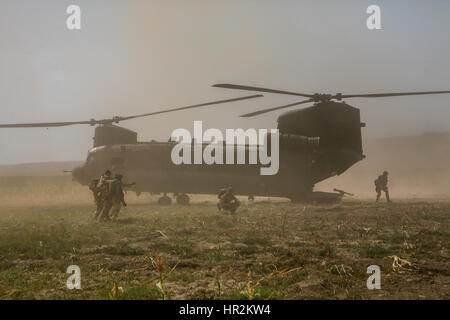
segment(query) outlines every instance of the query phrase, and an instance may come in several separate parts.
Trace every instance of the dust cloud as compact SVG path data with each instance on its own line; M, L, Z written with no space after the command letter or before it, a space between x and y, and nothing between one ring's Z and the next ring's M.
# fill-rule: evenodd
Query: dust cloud
M340 176L334 177L316 185L316 190L330 191L334 188L342 189L355 195L360 198L375 198L374 181L386 169L389 173L389 190L392 198L448 198L450 194L450 133L445 132L441 133L427 133L416 136L393 137L377 139L367 139L363 146L366 158Z

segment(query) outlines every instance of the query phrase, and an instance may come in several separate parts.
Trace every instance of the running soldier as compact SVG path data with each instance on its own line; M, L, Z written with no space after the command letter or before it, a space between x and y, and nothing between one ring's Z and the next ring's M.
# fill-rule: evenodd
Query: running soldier
M102 187L106 185L112 180L112 174L110 170L106 170L104 174L101 175L99 182L99 187Z
M98 216L99 221L110 221L109 213L110 209L111 208L107 208L109 189L110 184L113 180L111 171L110 170L106 170L104 174L101 175L98 185L98 187L101 203L102 201L102 208L99 217Z
M95 203L96 205L96 209L94 217L94 220L96 220L99 216L102 210L103 204L103 202L100 191L99 184L100 179L93 179L90 184L89 187L93 194Z
M103 221L108 221L117 219L122 206L127 206L124 199L124 194L123 187L133 186L136 183L127 184L123 184L122 179L122 175L116 174L114 179L109 181L107 194L106 195L102 212L101 219ZM111 216L109 213L111 210Z
M382 175L381 175L374 181L375 185L375 189L377 194L376 201L377 203L380 199L381 195L381 191L384 191L385 193L387 202L391 202L389 195L388 186L388 172L386 171L384 171Z

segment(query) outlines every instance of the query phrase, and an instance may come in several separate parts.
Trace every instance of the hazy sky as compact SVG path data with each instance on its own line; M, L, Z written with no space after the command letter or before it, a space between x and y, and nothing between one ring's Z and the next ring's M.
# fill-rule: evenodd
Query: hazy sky
M0 6L0 123L63 121L109 118L115 115L130 115L248 94L210 87L213 83L228 82L262 86L308 93L362 93L423 90L450 90L450 1L446 0L370 0L316 0L312 1L276 0L78 0L2 0ZM359 107L367 127L363 129L365 137L418 134L427 131L450 131L450 95L443 96L407 97L376 99L349 99L347 103ZM181 127L192 129L194 120L203 120L205 127L229 128L248 127L275 127L279 111L250 119L237 118L244 112L295 102L299 98L267 94L261 99L122 122L123 126L138 131L140 140L167 139L173 130ZM0 164L45 161L82 160L92 144L93 128L87 125L61 128L39 129L0 129ZM80 5L82 12L82 31L69 31L66 27L66 8L71 4ZM366 26L366 9L371 3L381 6L382 30L369 31Z

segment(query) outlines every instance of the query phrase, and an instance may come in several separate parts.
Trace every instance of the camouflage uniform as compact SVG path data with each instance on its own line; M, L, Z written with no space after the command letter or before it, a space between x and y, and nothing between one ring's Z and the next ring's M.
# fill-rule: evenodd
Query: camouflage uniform
M103 205L103 201L101 195L99 185L99 179L93 179L90 184L89 187L93 194L95 203L96 205L96 209L94 217L94 219L97 219L100 214L102 210Z
M108 184L113 178L110 170L108 170L100 177L98 186L103 189L106 190Z
M108 169L100 178L98 186L99 194L100 199L102 203L102 207L101 212L99 218L100 221L107 221L111 220L109 216L109 212L111 208L109 205L109 194L110 184L113 180L111 174L111 173Z
M228 188L222 189L221 189L218 195L219 200L218 207L219 211L229 211L230 213L234 213L240 205L240 203L238 199L234 196L233 191L231 187Z
M102 216L104 220L117 219L122 206L127 206L124 200L124 196L123 187L134 185L134 183L130 184L122 184L122 175L117 174L114 179L109 181L108 190L105 200ZM111 215L108 214L111 209Z
M387 187L388 181L388 172L386 171L381 175L374 181L375 185L375 190L377 194L376 201L377 203L380 199L381 195L381 191L384 191L386 196L387 202L391 202L389 195L388 186Z

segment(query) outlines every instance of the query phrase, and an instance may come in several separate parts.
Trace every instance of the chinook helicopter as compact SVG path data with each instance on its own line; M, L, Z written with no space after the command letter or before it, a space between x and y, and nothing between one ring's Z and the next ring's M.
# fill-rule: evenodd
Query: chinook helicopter
M173 141L159 142L155 141L147 142L138 141L136 132L117 125L120 122L148 116L217 104L261 97L263 95L256 95L189 106L126 117L114 117L110 119L69 122L2 124L0 128L58 127L81 124L95 126L94 144L84 164L72 171L73 179L83 185L88 185L92 179L97 178L107 169L123 175L125 180L135 182L134 190L138 194L145 192L164 194L158 201L162 204L169 204L173 201L165 194L174 193L178 204L189 204L188 194L216 194L218 190L226 186L232 186L236 195L286 197L294 201L318 201L333 202L339 200L345 194L341 192L333 193L313 192L314 185L330 177L341 174L359 161L365 158L362 147L361 128L366 125L361 122L359 109L346 104L342 99L358 97L363 98L370 98L449 93L444 91L344 95L340 94L307 94L263 88L230 84L218 84L213 87L300 96L308 99L299 102L245 114L240 117L251 117L307 103L314 103L307 108L294 110L281 114L278 118L279 140L279 172L275 175L260 175L259 166L253 164L231 165L211 164L189 165L185 164L175 165L171 159L171 151L177 143ZM232 149L242 149L248 159L251 146L235 144ZM270 150L270 140L266 146ZM192 140L192 145L196 145L196 141Z

